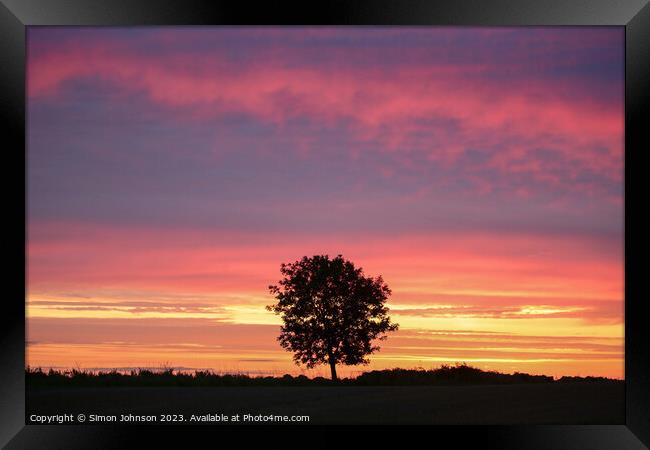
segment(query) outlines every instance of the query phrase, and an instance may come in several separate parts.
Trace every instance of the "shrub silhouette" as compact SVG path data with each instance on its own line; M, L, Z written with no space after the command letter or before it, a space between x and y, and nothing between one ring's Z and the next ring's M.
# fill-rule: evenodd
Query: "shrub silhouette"
M332 381L337 379L336 364L355 365L369 363L367 356L381 348L372 342L376 339L385 339L385 332L397 330L398 324L391 323L385 303L391 292L381 277L365 277L361 268L356 268L352 262L345 260L340 254L332 260L326 255L316 255L310 258L305 257L293 263L281 264L282 279L276 284L268 287L279 302L266 308L281 316L284 322L278 339L282 347L294 353L293 358L297 365L301 363L312 369L316 364L329 364Z

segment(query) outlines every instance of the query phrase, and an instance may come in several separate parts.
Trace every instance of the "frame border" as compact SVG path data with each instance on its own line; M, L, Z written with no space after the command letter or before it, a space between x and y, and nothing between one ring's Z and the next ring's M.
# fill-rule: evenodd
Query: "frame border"
M10 258L14 270L11 297L4 302L4 313L0 317L0 443L8 448L117 448L129 446L137 434L151 444L154 437L167 447L189 443L174 428L151 425L137 426L79 425L59 426L25 425L25 315L26 263L25 62L26 26L50 25L107 26L158 25L427 25L449 26L604 25L625 27L625 352L626 425L584 426L439 426L409 427L410 431L422 430L438 439L449 438L455 445L472 443L502 448L630 448L647 448L650 444L650 343L644 312L649 312L641 295L641 248L649 248L647 238L648 220L641 215L641 152L650 147L647 119L650 115L650 0L549 0L537 3L532 0L457 0L453 1L407 0L401 3L389 0L323 0L313 5L293 0L257 2L252 1L150 0L0 0L0 116L10 143L11 169L7 171L22 179L23 195L12 195L8 208L12 217L21 216L25 222L15 221ZM184 426L182 431L190 431L193 439L212 439L232 428ZM16 190L15 180L5 176L5 193ZM259 433L238 433L242 440ZM272 431L294 430L288 426L276 427ZM20 268L14 261L24 262Z

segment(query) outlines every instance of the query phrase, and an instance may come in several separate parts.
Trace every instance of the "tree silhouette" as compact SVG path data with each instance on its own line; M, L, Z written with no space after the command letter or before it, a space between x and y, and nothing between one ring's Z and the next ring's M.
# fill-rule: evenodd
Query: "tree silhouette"
M354 365L368 363L366 356L380 349L377 345L373 345L373 340L386 338L385 332L397 330L398 324L391 323L385 301L392 292L380 276L374 278L364 276L362 269L355 266L340 255L333 259L326 255L316 255L310 258L305 257L293 263L281 264L282 279L275 285L268 286L271 293L279 302L266 308L281 316L284 322L278 339L282 347L294 353L293 359L298 364L302 363L311 368L318 364L330 364L332 381L337 379L336 364Z

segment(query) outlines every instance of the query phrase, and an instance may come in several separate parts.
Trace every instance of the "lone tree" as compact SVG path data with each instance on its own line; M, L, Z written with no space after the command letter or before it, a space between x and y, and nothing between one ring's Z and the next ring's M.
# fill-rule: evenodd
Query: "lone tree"
M270 293L278 300L277 304L267 306L268 310L280 315L284 322L278 339L282 347L294 353L293 359L298 364L302 363L311 368L318 364L330 364L332 381L337 379L336 368L337 363L348 365L366 364L370 361L365 356L381 349L372 340L386 338L385 332L397 330L399 324L391 323L385 301L392 292L380 276L374 278L364 276L362 269L355 266L340 255L333 259L326 255L316 255L310 258L306 257L293 263L281 264L282 279L275 285L269 286Z

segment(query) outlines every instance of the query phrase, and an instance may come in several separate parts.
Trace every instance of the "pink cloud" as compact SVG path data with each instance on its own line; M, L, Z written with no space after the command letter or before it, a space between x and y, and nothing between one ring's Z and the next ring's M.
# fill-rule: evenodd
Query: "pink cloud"
M75 292L99 295L106 289L142 292L139 297L121 299L122 306L131 307L152 291L153 303L137 307L169 307L169 302L154 300L161 293L211 294L213 298L208 303L217 308L238 302L229 295L238 293L244 297L269 298L267 286L279 280L279 263L293 261L307 255L326 253L333 255L340 253L354 261L370 275L383 275L393 290L391 301L398 305L422 305L425 310L413 311L409 314L431 314L431 304L457 305L453 313L486 315L490 310L496 316L511 315L530 305L539 305L560 310L542 317L582 317L589 320L620 321L622 317L623 287L622 255L615 243L587 237L520 234L453 232L395 237L389 240L382 237L346 235L309 236L211 231L100 226L72 224L31 224L28 242L28 260L29 294L34 295ZM179 299L179 304L197 308L196 299Z
M287 58L238 64L219 55L201 58L173 53L144 57L112 42L92 41L61 45L30 59L28 69L28 94L30 101L56 96L65 81L82 79L105 80L118 87L117 96L143 90L154 104L177 110L182 120L208 121L223 114L244 113L280 127L290 118L307 118L327 126L345 122L359 140L382 142L381 151L401 153L405 148L416 149L438 164L451 165L467 148L488 149L490 156L484 166L505 174L523 174L558 188L575 187L576 183L562 178L553 168L552 162L536 158L536 148L553 148L578 171L587 170L619 183L622 178L623 148L623 101L604 105L592 96L570 97L564 94L580 87L569 81L537 79L513 80L511 88L485 80L484 73L491 68L484 63L465 66L446 64L402 66L398 69L338 65L324 68L298 63L287 65ZM455 127L422 125L417 121L434 119L453 120ZM478 191L491 191L491 181L478 180ZM429 137L425 141L418 137L423 133Z

